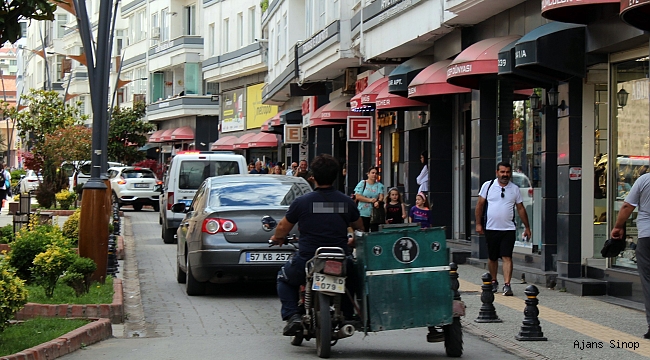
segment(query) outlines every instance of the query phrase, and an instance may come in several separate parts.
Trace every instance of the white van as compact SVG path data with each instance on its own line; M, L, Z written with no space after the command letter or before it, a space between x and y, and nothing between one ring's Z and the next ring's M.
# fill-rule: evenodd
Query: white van
M230 152L208 151L181 151L174 156L164 177L162 193L159 198L160 204L160 223L162 227L162 237L165 244L175 243L176 232L184 215L180 213L172 213L171 208L174 203L184 202L189 205L202 182L208 177L233 174L247 174L247 164L244 157Z

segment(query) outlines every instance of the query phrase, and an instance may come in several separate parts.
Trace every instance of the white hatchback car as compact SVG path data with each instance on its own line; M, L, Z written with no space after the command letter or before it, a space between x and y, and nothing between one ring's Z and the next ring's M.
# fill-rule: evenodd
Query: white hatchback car
M20 183L20 193L27 193L38 189L39 185L42 181L42 177L39 173L38 176L34 170L27 170L25 176L21 178Z
M157 179L153 171L147 168L137 167L114 167L108 169L108 175L111 186L113 202L118 204L118 206L128 205L132 205L135 211L140 211L144 205L151 205L157 213L159 210L159 200L161 181Z

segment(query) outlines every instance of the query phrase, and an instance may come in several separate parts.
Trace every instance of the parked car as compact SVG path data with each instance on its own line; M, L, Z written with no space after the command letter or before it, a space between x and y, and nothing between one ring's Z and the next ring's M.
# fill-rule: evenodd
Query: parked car
M153 206L154 211L159 212L159 192L157 188L162 182L158 180L152 170L147 168L135 167L116 167L108 169L109 183L110 181L113 202L118 204L118 208L124 205L131 205L135 211L140 211L144 205L149 205Z
M279 223L295 198L312 191L308 182L302 178L282 175L228 175L208 178L203 182L189 205L182 202L173 205L173 209L176 213L185 215L178 230L177 259L177 282L186 284L187 295L202 295L208 282L219 283L236 281L242 279L274 279L280 267L287 261L294 251L293 247L269 247L268 242L274 226L268 226L269 222Z
M87 161L68 161L64 162L61 166L62 170L65 173L69 180L69 191L74 192L76 187L84 184L90 179L91 175L92 163L86 160ZM108 162L108 167L121 167L127 165L116 162Z
M247 166L245 158L232 152L204 151L184 151L174 156L164 177L164 181L160 203L160 222L162 226L162 238L165 243L170 244L176 241L176 232L183 218L182 214L172 213L171 208L174 203L183 202L189 205L197 190L207 177L232 174L247 174Z
M41 175L36 173L34 170L27 170L26 174L22 178L21 176L19 187L20 185L20 193L26 193L37 190L39 186L43 179Z

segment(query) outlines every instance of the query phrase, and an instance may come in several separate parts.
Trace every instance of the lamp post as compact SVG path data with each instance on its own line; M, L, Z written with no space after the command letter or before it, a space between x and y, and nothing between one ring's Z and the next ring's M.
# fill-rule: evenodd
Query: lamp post
M92 276L93 280L102 281L106 278L108 247L108 203L106 197L108 186L101 180L102 166L105 162L107 143L108 97L111 49L110 28L112 17L112 2L104 1L100 3L99 19L97 29L97 43L101 46L95 46L85 0L73 0L78 26L86 57L93 113L92 132L91 177L83 187L82 208L79 237L79 252L81 256L93 259L97 265L97 269Z

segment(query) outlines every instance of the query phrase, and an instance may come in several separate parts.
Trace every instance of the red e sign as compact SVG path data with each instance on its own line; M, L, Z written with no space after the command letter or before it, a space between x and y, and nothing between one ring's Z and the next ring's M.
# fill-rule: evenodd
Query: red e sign
M374 130L372 124L372 116L348 116L347 122L348 126L348 141L373 141L373 136Z

